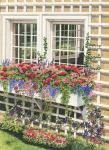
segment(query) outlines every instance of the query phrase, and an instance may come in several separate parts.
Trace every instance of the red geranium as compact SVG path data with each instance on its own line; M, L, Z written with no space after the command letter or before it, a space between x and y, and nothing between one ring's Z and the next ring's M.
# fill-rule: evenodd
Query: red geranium
M2 71L7 71L8 67L7 66L3 66Z
M52 74L51 77L53 79L54 79L58 76L56 74Z
M61 82L60 80L56 80L54 83L55 86L59 86Z
M66 71L61 71L57 74L62 75L66 75L67 74Z

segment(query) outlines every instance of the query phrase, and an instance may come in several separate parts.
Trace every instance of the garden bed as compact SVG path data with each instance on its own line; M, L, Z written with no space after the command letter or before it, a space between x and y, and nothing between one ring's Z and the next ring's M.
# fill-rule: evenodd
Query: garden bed
M28 142L21 139L22 138L15 137L12 133L1 130L0 131L0 146L1 146L0 148L2 148L2 150L13 150L17 148L17 149L24 150L47 150L48 148L48 147L43 145L35 144L31 141ZM69 145L65 148L61 150L87 150L85 149L92 150L104 150L106 149L102 147L98 147L81 139L70 139ZM52 150L56 150L58 149L52 148L49 149Z

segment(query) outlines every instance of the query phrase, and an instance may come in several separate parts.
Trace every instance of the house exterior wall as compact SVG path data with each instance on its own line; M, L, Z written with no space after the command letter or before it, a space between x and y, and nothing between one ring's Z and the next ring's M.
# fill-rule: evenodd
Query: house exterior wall
M0 16L0 24L1 22L0 29L0 59L2 56L2 50L1 52L2 44L2 16Z
M70 16L68 15L79 16L86 16L88 19L88 31L91 38L92 43L94 44L101 45L98 49L93 49L92 54L93 55L98 54L101 56L101 60L96 63L93 64L96 65L98 64L101 65L101 70L97 72L96 81L97 82L102 84L102 88L98 91L96 91L97 95L97 97L94 101L94 103L102 107L102 113L104 116L104 121L106 125L106 128L109 129L109 0L0 0L0 59L2 59L3 55L2 49L3 45L3 35L2 30L3 32L3 27L2 25L4 16L9 16L16 15L16 16L20 15L22 19L22 15L29 16L33 15L33 16L37 15L41 16L42 15L52 15L50 14L63 15L64 17L64 14Z

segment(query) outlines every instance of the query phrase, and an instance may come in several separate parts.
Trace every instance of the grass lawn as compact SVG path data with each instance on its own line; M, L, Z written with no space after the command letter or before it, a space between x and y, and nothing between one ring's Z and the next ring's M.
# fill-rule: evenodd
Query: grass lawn
M24 143L18 139L12 136L7 133L0 130L0 150L46 150L46 149L39 147L29 145Z

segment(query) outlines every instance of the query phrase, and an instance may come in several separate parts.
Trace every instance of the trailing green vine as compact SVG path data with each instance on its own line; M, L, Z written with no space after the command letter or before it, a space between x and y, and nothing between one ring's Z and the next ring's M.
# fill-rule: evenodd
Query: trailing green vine
M45 37L44 36L43 43L44 41L43 46L44 50L43 53L39 52L37 52L38 62L41 63L46 59L47 51L48 47L47 42L47 38Z
M84 63L84 67L87 68L91 69L92 70L100 70L100 66L98 64L97 67L93 67L92 65L92 61L93 62L97 60L100 60L101 57L99 56L101 55L93 56L91 54L92 49L95 45L96 47L96 45L91 43L89 36L89 34L88 32L86 39L86 45L85 43L86 51L87 51L85 56ZM99 46L97 46L97 47L98 47Z

